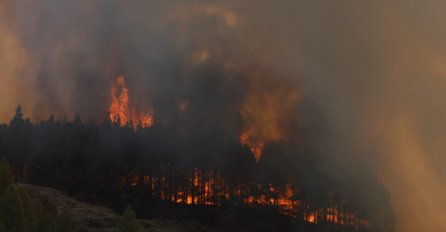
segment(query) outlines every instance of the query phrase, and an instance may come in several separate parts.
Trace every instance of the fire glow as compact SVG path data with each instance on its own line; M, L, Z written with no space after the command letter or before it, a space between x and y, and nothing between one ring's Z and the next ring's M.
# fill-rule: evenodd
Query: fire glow
M254 141L252 138L252 131L250 130L245 129L240 136L240 143L249 146L252 153L254 154L256 161L259 161L262 153L263 147L264 149L265 142L261 141Z
M211 170L205 171L195 168L190 172L164 167L162 172L157 174L147 175L128 174L128 176L120 179L123 186L129 186L137 191L143 191L151 197L165 201L169 201L179 204L203 206L213 206L232 205L245 207L276 208L283 214L313 224L329 224L351 226L353 231L357 231L361 228L369 228L370 224L368 219L359 216L350 205L348 201L340 200L336 199L331 193L324 195L326 201L326 205L321 205L311 201L311 193L306 192L290 183L282 186L271 183L258 183L254 182L233 184L229 181L219 172Z
M365 228L370 228L370 222L351 207L348 201L335 198L332 193L316 194L307 192L298 187L293 180L281 185L260 181L255 178L249 182L238 182L226 177L217 170L207 170L203 171L197 168L186 170L175 168L169 164L156 168L157 172L149 175L144 173L130 173L120 179L122 186L128 186L147 195L152 198L184 205L209 206L217 206L230 205L255 208L274 208L283 214L310 224L328 224L349 226L355 231ZM109 108L109 117L112 122L122 127L129 126L136 128L148 128L154 125L153 114L153 108L145 112L138 111L133 107L129 97L129 91L123 76L118 76L110 89L112 102ZM283 140L284 135L276 124L263 128L271 118L275 118L274 110L270 110L258 119L244 125L239 138L240 144L248 146L257 163L260 159L264 148L271 141ZM325 205L311 199L313 195L324 199ZM186 108L187 104L183 103L180 108ZM255 115L253 112L249 111L249 115Z
M109 108L109 118L113 123L117 123L121 126L125 126L129 125L135 128L139 127L144 128L150 127L154 124L153 113L153 109L150 109L145 112L141 111L137 111L135 107L130 107L131 102L129 96L129 91L126 85L124 76L118 76L115 82L111 87L110 91L111 95L111 104Z

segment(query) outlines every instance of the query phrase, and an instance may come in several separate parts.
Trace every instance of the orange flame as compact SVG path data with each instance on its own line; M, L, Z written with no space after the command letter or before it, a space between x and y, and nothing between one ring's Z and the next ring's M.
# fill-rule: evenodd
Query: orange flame
M252 133L251 130L249 130L245 129L240 136L240 143L249 146L252 153L254 154L256 161L259 161L263 149L265 144L265 142L261 141L257 141L253 139Z
M139 126L143 128L151 127L154 123L153 116L153 109L150 109L146 112L137 112L135 108L130 108L129 90L127 88L125 80L123 76L119 76L116 78L116 82L112 85L110 90L112 103L109 108L109 117L112 122L117 123L121 126L131 125L133 128L137 128Z
M311 212L308 216L306 220L306 221L311 223L315 223L315 213L313 212Z
M311 206L309 202L302 199L298 199L298 193L302 191L297 188L290 182L284 186L278 186L271 183L267 184L251 183L242 183L231 187L219 173L211 170L205 171L195 168L191 173L187 174L188 177L185 183L179 184L163 174L152 176L140 176L134 173L130 173L121 179L121 184L126 185L138 189L144 185L150 188L149 192L151 196L163 200L188 205L219 206L223 205L230 201L237 200L237 204L241 204L247 206L277 206L280 212L288 216L301 219L308 223L315 224L326 223L338 225L348 225L357 228L352 231L359 231L359 228L370 228L370 221L366 218L360 217L351 210L345 202L340 205L335 202L332 197L332 193L328 194L332 206L320 207Z

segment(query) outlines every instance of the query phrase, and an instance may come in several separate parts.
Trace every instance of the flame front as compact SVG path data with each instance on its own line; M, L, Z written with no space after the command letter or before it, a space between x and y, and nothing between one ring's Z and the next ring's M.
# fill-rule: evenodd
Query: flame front
M134 173L130 173L126 176L121 178L121 184L124 186L130 186L136 189L146 189L149 196L162 200L188 205L216 206L227 205L233 203L244 206L253 207L276 207L281 213L290 217L296 218L312 224L324 224L345 225L353 231L369 230L370 225L369 219L360 215L347 201L341 200L334 198L332 193L328 193L325 197L327 205L323 207L311 201L309 197L311 193L303 191L295 185L288 183L284 186L276 185L272 183L259 183L255 181L251 182L232 184L218 171L208 170L204 171L197 168L189 171L185 171L180 169L170 170L167 167L158 173L150 175L141 175ZM180 178L184 183L175 178Z
M134 128L140 127L145 128L150 127L154 124L153 115L153 109L149 109L149 110L145 112L141 112L137 111L134 107L130 108L129 90L126 85L125 78L122 76L118 76L115 83L111 87L110 91L111 95L111 104L109 108L109 119L113 122L118 124L121 126L125 126L130 125Z

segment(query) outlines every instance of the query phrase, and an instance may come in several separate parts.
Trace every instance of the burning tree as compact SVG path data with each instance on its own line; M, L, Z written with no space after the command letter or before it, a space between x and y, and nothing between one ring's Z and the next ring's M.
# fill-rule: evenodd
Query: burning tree
M372 189L383 189L374 178L366 179L358 176L354 184L349 181L336 180L318 170L316 157L296 152L295 145L285 142L273 142L265 143L260 157L256 157L250 146L240 141L236 134L232 137L223 130L212 129L212 134L205 130L199 130L192 134L183 134L178 125L168 124L151 124L147 127L138 126L109 118L100 125L92 123L85 123L78 117L73 122L51 118L38 124L27 124L27 137L9 136L21 132L15 124L0 127L0 151L9 151L7 158L13 160L18 151L14 151L15 144L28 143L30 153L25 158L14 163L19 171L14 174L18 181L22 175L26 182L56 187L72 194L82 195L87 198L92 196L116 208L122 207L116 202L121 202L129 196L193 207L235 207L276 211L299 222L330 228L342 228L353 231L392 231L393 215L385 192L363 192L356 187L362 182L376 185ZM221 140L222 136L228 138L222 147ZM128 108L125 104L120 109L126 113ZM15 142L7 142L12 138L16 138Z
M116 79L116 83L113 84L110 91L112 101L109 108L109 118L112 122L117 123L121 126L132 125L134 128L141 127L143 128L153 126L153 109L150 109L145 112L141 111L137 111L135 107L131 107L131 103L129 96L129 92L126 86L125 80L123 76L118 76Z

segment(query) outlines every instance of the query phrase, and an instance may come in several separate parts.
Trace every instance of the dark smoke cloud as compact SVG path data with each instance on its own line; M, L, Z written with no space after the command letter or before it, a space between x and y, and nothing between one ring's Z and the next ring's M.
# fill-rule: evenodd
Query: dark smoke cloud
M253 109L251 125L272 123L274 138L289 137L297 127L321 163L320 169L336 178L349 180L351 175L330 170L330 161L335 158L340 165L348 167L369 166L389 190L398 219L397 231L441 231L446 229L446 207L442 198L446 192L445 146L443 140L446 129L446 107L441 103L445 96L446 54L443 3L438 1L393 1L384 3L377 1L262 1L174 1L42 0L0 0L0 86L0 119L5 122L11 118L16 104L22 103L28 116L37 122L51 114L72 116L78 113L88 120L101 121L108 108L110 82L120 73L126 77L131 94L137 107L154 107L157 120L181 121L185 126L198 127L203 121L223 127L236 136L250 116L241 117L240 109ZM263 105L248 99L273 99L272 103ZM289 130L284 129L277 121L294 126Z

